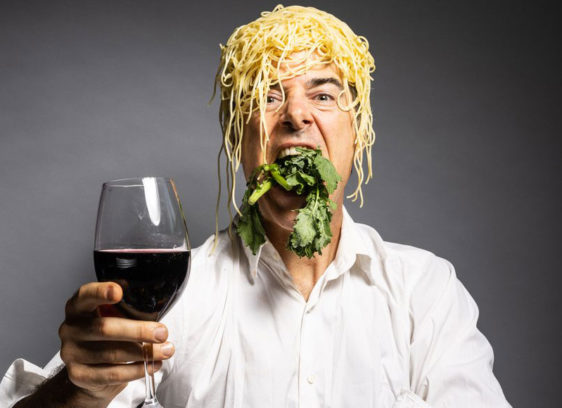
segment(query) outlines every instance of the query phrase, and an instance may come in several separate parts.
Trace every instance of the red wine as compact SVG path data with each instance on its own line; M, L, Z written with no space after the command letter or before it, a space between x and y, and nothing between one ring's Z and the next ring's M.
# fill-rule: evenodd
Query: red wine
M118 283L123 288L123 298L121 302L110 307L101 307L100 312L105 316L109 315L125 317L140 320L159 320L171 305L186 280L189 268L190 252L185 250L169 249L120 249L118 250L104 250L94 251L94 261L97 278L100 282L110 281Z

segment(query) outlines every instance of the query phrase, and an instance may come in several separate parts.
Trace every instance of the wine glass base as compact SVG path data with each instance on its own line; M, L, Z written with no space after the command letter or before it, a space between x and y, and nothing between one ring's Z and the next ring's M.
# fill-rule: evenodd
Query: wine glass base
M137 406L137 408L163 408L161 404L157 401L152 401L154 402L144 402Z

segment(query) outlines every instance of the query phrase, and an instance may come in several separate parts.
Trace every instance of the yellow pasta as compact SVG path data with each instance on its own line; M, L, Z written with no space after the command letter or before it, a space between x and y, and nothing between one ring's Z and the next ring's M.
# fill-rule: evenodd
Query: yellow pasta
M264 152L269 138L265 124L266 98L271 86L298 75L302 75L306 70L319 63L336 65L342 76L344 88L340 96L349 92L356 98L347 106L343 106L338 96L338 106L343 110L352 110L356 138L355 142L354 165L357 175L357 187L349 197L354 201L359 198L361 207L363 203L362 184L367 183L372 176L371 149L376 139L372 126L373 119L370 104L371 74L375 69L374 59L369 50L369 43L363 36L358 36L343 22L332 15L312 7L290 6L277 5L272 12L262 12L260 18L236 29L224 45L220 44L221 58L215 81L215 89L220 88L220 103L219 118L223 135L223 142L219 155L219 198L217 202L217 216L220 197L220 159L223 151L227 160L226 178L229 195L227 206L232 220L231 205L238 211L235 200L236 173L240 165L244 123L250 119L250 114L259 110L260 120L261 147ZM280 71L281 64L294 54L299 52L300 58L291 58L291 68ZM366 178L363 169L365 156L367 169Z

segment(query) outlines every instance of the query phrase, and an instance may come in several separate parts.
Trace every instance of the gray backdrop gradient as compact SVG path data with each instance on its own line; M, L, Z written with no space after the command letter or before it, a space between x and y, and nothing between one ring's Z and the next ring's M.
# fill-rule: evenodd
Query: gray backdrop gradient
M510 402L517 407L558 407L561 354L559 242L560 216L560 63L554 10L539 2L347 1L304 2L333 13L370 41L377 65L372 99L375 118L374 179L366 188L366 205L346 204L355 220L373 225L386 240L422 247L450 260L481 309L479 326L495 349L495 371ZM109 179L143 175L174 176L182 197L193 242L198 245L213 232L216 185L216 155L220 142L216 101L208 107L221 44L235 28L257 17L260 11L274 8L276 1L250 1L234 4L211 0L203 2L137 1L0 2L0 247L1 373L19 356L43 366L59 348L57 329L63 318L64 302L82 284L95 279L92 262L93 231L101 183ZM227 220L223 210L221 225Z

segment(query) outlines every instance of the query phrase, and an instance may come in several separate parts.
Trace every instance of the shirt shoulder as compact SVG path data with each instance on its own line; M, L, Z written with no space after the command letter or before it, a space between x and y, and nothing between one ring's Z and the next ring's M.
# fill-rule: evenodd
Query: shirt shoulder
M203 244L196 248L192 249L192 266L216 266L233 259L234 255L234 250L233 243L230 238L227 229L219 232L215 243L215 235L213 234L206 239Z
M366 246L368 251L378 257L385 262L400 263L407 274L404 278L410 281L425 277L431 277L436 273L443 272L443 267L448 267L452 265L445 259L428 250L410 245L406 244L385 241L377 231L371 226L364 224L356 223L357 231L360 235L360 239ZM428 276L428 269L432 271Z
M380 261L374 265L374 281L380 288L396 301L402 304L407 304L412 315L422 319L430 310L433 304L447 292L451 285L457 285L458 281L453 265L447 259L443 258L428 250L410 245L392 242L384 241L375 229L367 225L357 224L359 232L371 251L379 257Z

